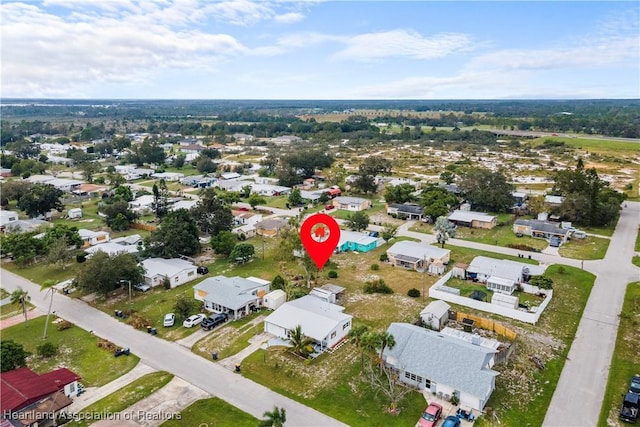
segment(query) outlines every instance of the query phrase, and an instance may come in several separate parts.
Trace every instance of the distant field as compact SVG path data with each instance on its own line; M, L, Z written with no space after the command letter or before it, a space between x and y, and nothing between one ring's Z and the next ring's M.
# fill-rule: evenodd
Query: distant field
M601 153L612 152L612 151L630 154L640 154L640 143L607 139L572 138L560 137L542 137L532 141L537 145L541 144L546 140L550 139L554 141L561 141L568 145L581 149Z

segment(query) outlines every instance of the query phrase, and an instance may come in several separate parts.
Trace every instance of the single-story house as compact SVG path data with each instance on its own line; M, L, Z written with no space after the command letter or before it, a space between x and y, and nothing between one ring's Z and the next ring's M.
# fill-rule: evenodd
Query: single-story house
M139 234L133 234L131 235L125 236L117 238L111 240L111 243L115 243L121 245L142 245L142 244L144 240Z
M83 242L83 247L87 247L109 242L110 240L110 236L108 232L104 231L95 231L84 229L79 229L78 233Z
M4 230L7 225L18 220L19 217L17 212L13 211L4 210L0 210L0 230Z
M142 261L141 264L145 270L144 277L145 283L152 287L164 284L165 279L169 280L171 289L197 278L197 266L185 260L176 258L171 259L155 258L150 258Z
M251 311L259 308L262 304L263 297L269 292L270 282L265 280L253 277L244 278L236 277L215 276L215 277L208 278L194 286L194 299L204 302L204 308L210 311L218 313L225 313L233 320L240 318L251 313Z
M324 192L324 191L320 190L312 191L300 190L300 194L303 200L310 203L317 203L321 197Z
M259 184L264 184L277 185L279 180L277 178L269 177L262 177L259 176L255 177L255 182Z
M264 295L263 300L263 306L269 309L274 310L278 309L282 305L286 302L286 293L280 289L276 289Z
M304 335L314 340L316 344L320 346L320 351L333 347L347 337L352 325L352 316L347 314L343 313L344 307L330 303L312 295L308 295L286 303L264 319L264 330L284 340L288 339L292 330L299 325Z
M420 313L420 317L424 325L425 325L434 330L440 331L445 326L449 319L449 315L450 305L441 300L435 300L428 304Z
M51 185L60 190L66 192L71 192L78 189L85 182L81 181L72 179L58 178L48 175L32 175L25 180L35 184L46 184Z
M150 176L157 179L163 179L166 181L174 182L172 181L178 181L185 177L186 176L182 173L172 172L155 172L150 175Z
M101 196L104 192L108 190L108 187L106 186L85 183L81 185L76 189L71 192L79 196L85 196L96 197Z
M8 177L12 176L11 169L9 168L0 168L0 177Z
M497 285L496 278L506 279L515 284L526 283L531 276L544 274L545 267L538 265L528 264L511 260L499 259L481 256L477 256L471 262L466 270L466 278L486 284L491 277Z
M497 350L471 343L459 338L443 334L410 324L400 323L392 323L386 331L394 337L396 345L383 351L383 358L386 365L399 371L399 379L408 384L436 394L445 399L449 399L452 395L456 395L461 405L482 411L495 388L495 378L499 373L489 367Z
M48 155L47 158L47 163L56 164L60 164L68 166L74 165L72 164L74 163L73 159L59 156L52 155Z
M518 191L514 191L511 193L514 199L514 202L515 206L522 206L525 201L527 200L528 196L529 195L525 192Z
M239 173L235 172L225 172L220 175L220 179L225 180L235 180L241 177L241 176Z
M254 225L262 221L263 218L261 214L253 213L254 212L236 210L232 210L233 221L235 225Z
M554 207L560 206L564 200L564 197L562 196L546 195L544 199L544 204Z
M513 232L516 234L527 235L536 238L549 239L553 237L559 237L563 243L568 240L570 233L570 229L564 229L558 226L558 223L553 223L545 221L517 219L514 223L513 228Z
M346 288L333 284L326 284L320 287L316 287L311 290L310 294L326 301L330 303L336 303L340 295Z
M245 238L250 238L255 236L257 231L255 226L251 224L245 224L247 225L243 225L233 228L231 231L239 236L245 235Z
M463 226L473 228L493 229L497 223L497 217L495 216L480 212L459 210L455 210L449 215L448 220L459 226Z
M51 420L42 416L38 417L35 413L50 414L55 413L68 406L72 403L71 397L77 397L79 376L66 368L60 368L40 375L25 366L17 369L0 373L0 394L2 398L0 402L0 409L5 419L15 418L21 420L23 425L54 425ZM11 413L16 413L14 417L6 415Z
M187 154L198 154L208 148L196 143L188 143L182 144L181 142L180 148L180 152Z
M338 209L352 211L361 211L367 209L371 207L371 200L357 197L338 196L333 199L333 205Z
M256 229L256 234L261 236L270 237L276 237L279 233L280 230L288 225L288 221L285 219L270 218L259 222L254 225Z
M335 249L336 253L350 251L354 251L366 253L376 248L385 242L380 238L371 237L369 234L365 233L346 230L341 230L339 243Z
M250 142L255 140L255 138L253 135L238 133L236 133L231 136L238 142L244 142L242 143Z
M302 141L302 138L299 137L294 135L282 135L270 139L270 143L271 142L277 145L287 145L296 142Z
M424 215L424 211L423 207L415 204L404 203L404 204L392 203L387 205L387 215L394 215L398 218L402 219L415 220L422 220Z
M195 188L206 188L211 186L218 180L213 177L207 177L203 175L195 175L193 176L189 176L184 178L180 180L181 184L191 186Z
M251 192L263 196L277 196L289 194L292 188L283 186L268 184L261 184L253 183L251 186Z
M393 178L386 182L385 186L391 186L391 187L400 185L404 184L408 184L412 186L416 189L418 188L419 184L419 183L413 180L406 178Z
M169 209L171 211L175 211L180 209L184 209L189 210L196 206L198 202L199 201L191 200L180 200L170 206Z
M431 264L444 265L450 261L450 250L441 248L423 243L408 241L400 241L395 243L387 251L387 255L391 264L395 266L418 271L423 271L430 268ZM438 271L434 273L440 274Z
M145 195L138 197L129 203L129 207L132 211L140 213L149 212L151 211L154 201L154 195Z
M46 221L42 219L31 218L33 219L16 220L8 222L4 227L4 231L13 233L14 232L22 233L36 230L41 227L46 225L47 227L51 226L51 222Z
M88 257L99 251L104 252L111 256L116 255L122 253L127 253L136 254L140 251L138 245L130 245L118 243L111 241L112 242L103 243L98 245L87 247L89 248L84 249Z

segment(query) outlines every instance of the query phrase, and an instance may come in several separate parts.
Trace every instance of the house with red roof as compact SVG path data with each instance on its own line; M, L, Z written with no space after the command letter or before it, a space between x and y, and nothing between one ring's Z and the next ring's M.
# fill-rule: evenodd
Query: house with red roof
M9 421L14 426L29 426L36 425L41 426L54 425L55 419L55 414L68 406L72 403L71 397L77 396L79 388L78 384L79 376L66 368L62 368L40 375L25 367L17 369L0 374L0 410L3 422Z

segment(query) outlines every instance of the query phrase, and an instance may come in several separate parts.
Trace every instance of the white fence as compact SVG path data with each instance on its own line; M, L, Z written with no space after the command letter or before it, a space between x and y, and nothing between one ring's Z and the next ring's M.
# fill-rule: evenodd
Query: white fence
M511 318L532 324L536 324L544 310L552 299L553 291L549 289L545 298L542 303L538 306L536 312L527 312L476 300L451 293L443 290L442 287L448 288L445 284L451 277L451 272L449 272L434 284L429 290L429 297L437 299L479 310L492 313Z

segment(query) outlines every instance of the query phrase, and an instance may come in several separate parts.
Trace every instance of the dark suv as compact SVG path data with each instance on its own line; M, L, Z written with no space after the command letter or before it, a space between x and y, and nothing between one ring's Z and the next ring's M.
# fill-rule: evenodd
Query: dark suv
M205 319L201 322L201 325L202 329L206 330L210 330L219 325L223 323L227 320L227 316L224 314L217 314L209 317Z

